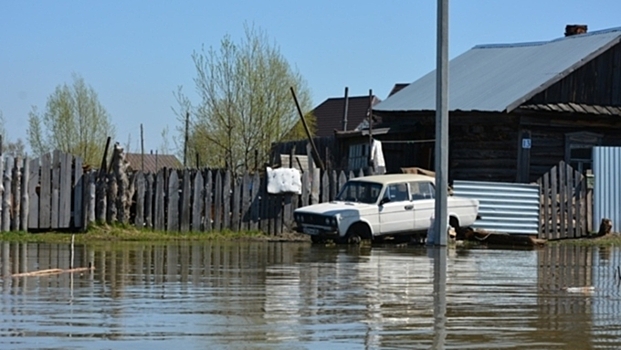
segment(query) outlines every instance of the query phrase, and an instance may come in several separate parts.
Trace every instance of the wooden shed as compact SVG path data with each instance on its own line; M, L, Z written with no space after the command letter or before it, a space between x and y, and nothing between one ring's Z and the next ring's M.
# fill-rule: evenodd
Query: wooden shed
M570 30L565 37L543 42L511 44L478 45L449 62L449 179L529 182L534 181L562 160L583 172L591 168L591 150L593 146L621 146L621 27L573 35ZM372 113L381 117L385 125L410 125L415 131L402 133L401 139L433 140L435 136L435 70L407 86L374 107ZM419 145L418 152L410 152L408 166L433 167L433 142Z

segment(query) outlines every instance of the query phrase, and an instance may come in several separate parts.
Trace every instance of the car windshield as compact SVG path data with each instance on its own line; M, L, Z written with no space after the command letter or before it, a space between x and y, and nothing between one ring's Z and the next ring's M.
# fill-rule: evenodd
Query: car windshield
M336 198L337 201L341 201L365 203L371 204L376 203L382 188L382 184L363 181L348 181L344 186L339 193Z

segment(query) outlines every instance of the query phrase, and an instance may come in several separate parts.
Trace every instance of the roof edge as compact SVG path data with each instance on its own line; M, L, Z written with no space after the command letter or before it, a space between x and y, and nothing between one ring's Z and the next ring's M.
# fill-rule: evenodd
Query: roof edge
M510 112L524 103L537 94L543 91L564 78L573 72L591 61L602 53L621 42L621 28L619 28L620 33L617 37L593 52L578 62L572 65L565 70L548 80L537 88L531 91L522 97L511 103L506 107L505 111Z
M570 40L578 38L590 36L610 33L617 32L621 35L621 27L615 27L589 32L587 33L558 38L547 41L521 42L523 43L507 43L487 44L483 44L475 45L472 49L485 49L498 48L521 47L538 46L546 44L560 41L565 40Z

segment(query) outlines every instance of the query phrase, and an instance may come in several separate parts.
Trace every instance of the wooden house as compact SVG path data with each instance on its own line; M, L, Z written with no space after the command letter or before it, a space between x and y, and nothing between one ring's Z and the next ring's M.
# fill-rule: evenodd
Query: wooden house
M135 171L141 171L144 173L157 173L161 168L176 169L182 169L183 165L175 155L161 154L157 154L149 153L151 154L131 153L126 153L125 158L129 163L130 168Z
M351 130L359 130L367 125L366 118L367 120L370 102L373 106L381 101L375 96L351 96L353 97L346 97L329 98L313 109L312 113L316 119L316 129L315 136L322 137L333 136L336 131ZM345 111L347 111L347 115L345 119Z
M368 96L335 97L327 99L313 109L311 113L315 116L316 121L314 142L317 148L322 161L328 168L337 170L348 169L349 143L340 141L352 140L351 135L359 135L363 129L368 128L368 121L369 107L382 101L375 95ZM280 155L288 155L292 153L299 155L307 155L307 139L275 143L272 147L272 164L277 166L281 162ZM339 140L341 134L348 135L345 139ZM353 147L357 147L358 139L355 139ZM369 150L360 150L364 152Z
M621 146L621 27L586 33L586 26L568 26L565 37L548 41L512 44L479 45L451 60L449 66L449 179L533 182L562 160L581 171L587 171L591 165L591 150L593 146ZM400 166L417 166L433 170L435 127L435 70L407 86L373 107L373 114L381 117L385 128L395 129L394 139L411 142L406 150L407 163L389 166L390 155L385 155L388 170L393 171Z

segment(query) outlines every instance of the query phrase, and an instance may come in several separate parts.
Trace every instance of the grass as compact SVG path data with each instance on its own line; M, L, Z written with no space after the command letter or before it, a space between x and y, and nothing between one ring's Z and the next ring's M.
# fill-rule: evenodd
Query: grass
M223 231L201 232L186 232L188 233L162 231L140 230L128 225L92 225L83 233L51 232L40 233L18 232L4 232L0 233L0 241L40 243L70 243L72 235L75 235L75 243L110 242L159 242L182 241L229 241L250 240L259 241L282 240L303 240L295 234L288 238L270 236L260 231L247 231L235 232L227 230Z
M602 247L621 246L621 234L608 234L603 236L595 236L584 238L553 241L549 241L548 244L553 245L568 245L590 247Z

